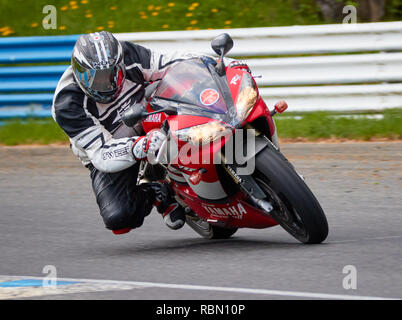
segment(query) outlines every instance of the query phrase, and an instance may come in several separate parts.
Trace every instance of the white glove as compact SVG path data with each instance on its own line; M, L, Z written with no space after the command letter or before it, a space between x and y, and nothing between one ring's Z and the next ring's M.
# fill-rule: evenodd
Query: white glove
M163 143L167 138L165 134L159 130L151 130L147 135L140 138L135 141L133 147L132 151L134 156L136 160L144 160L149 156L147 155L152 155L154 158L161 147Z

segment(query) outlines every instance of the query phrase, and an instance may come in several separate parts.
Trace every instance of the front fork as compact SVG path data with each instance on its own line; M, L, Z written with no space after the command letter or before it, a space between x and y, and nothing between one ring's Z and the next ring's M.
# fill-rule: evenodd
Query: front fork
M258 185L254 179L251 175L243 175L241 176L236 173L236 167L232 165L224 164L224 167L236 184L238 184L240 188L250 199L254 205L262 209L268 213L272 212L273 208L272 204L266 200L266 196L265 194Z
M223 153L221 154L223 165L226 171L229 175L240 188L250 199L256 207L261 208L264 212L271 213L274 209L271 202L267 201L267 196L259 186L255 180L252 175L243 175L239 174L237 169L243 166L250 160L254 158L257 154L263 150L268 147L272 147L278 150L278 148L276 145L263 135L254 135L253 138L255 141L255 148L249 152L251 150L245 149L248 151L246 156L242 158L243 162L241 163L228 163ZM242 150L244 150L245 146L243 143Z

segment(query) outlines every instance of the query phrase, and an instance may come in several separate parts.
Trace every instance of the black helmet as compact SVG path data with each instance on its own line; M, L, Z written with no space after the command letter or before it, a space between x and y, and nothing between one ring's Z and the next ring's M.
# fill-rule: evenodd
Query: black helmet
M71 62L75 78L82 90L90 97L100 103L109 103L116 99L122 89L126 74L124 64L122 46L112 34L105 31L85 35L81 35L76 42L73 51Z

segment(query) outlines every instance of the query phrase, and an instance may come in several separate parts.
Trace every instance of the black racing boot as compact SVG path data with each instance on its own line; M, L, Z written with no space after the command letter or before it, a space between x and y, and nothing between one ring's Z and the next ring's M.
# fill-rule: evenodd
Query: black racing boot
M164 221L168 227L174 230L180 229L185 223L185 211L183 207L178 203L174 197L174 192L170 185L166 183L162 183L158 184L152 184L152 187L155 193L156 202L155 205L159 213L162 214Z

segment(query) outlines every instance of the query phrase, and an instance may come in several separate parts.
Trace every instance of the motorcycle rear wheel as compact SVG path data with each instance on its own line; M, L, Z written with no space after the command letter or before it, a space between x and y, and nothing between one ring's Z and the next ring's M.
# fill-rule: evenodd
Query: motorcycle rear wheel
M253 175L254 178L273 206L274 210L271 215L286 231L302 243L309 244L318 244L325 240L328 234L328 224L324 213L318 201L303 180L284 156L272 146L269 146L256 155L256 169Z

